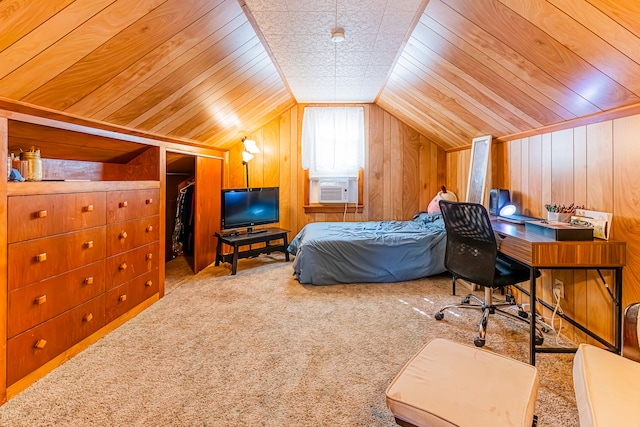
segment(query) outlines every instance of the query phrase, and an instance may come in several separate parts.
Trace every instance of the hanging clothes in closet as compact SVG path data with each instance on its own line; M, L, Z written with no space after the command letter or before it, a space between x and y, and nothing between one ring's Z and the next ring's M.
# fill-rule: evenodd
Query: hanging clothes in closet
M193 253L194 209L194 199L195 179L191 178L184 181L178 185L178 192L175 219L175 225L172 237L172 248L173 258L181 255Z

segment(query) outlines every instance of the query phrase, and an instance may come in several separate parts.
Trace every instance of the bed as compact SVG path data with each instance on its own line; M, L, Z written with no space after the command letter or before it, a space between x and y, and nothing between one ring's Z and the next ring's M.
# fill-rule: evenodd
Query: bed
M393 282L411 280L445 272L444 259L446 235L441 214L420 213L411 221L330 222L308 223L294 238L288 247L288 252L295 256L293 264L294 274L300 283L306 284L323 285L341 283Z

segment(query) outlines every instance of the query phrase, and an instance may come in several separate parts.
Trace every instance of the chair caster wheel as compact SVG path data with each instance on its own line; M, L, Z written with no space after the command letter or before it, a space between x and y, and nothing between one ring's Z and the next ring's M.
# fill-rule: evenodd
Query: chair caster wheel
M477 337L475 338L474 339L474 345L477 347L483 347L485 344L485 339L482 339L478 337Z
M540 336L536 336L535 341L535 345L542 345L544 342L544 337Z
M464 304L470 304L470 298L466 297L463 299L462 299L461 303Z
M529 315L526 311L522 310L519 310L518 312L518 316L524 319L526 319L530 316Z
M545 327L543 327L541 328L542 332L547 333L551 332L550 331L550 329Z
M444 313L440 312L436 312L434 316L436 320L442 320L444 317Z

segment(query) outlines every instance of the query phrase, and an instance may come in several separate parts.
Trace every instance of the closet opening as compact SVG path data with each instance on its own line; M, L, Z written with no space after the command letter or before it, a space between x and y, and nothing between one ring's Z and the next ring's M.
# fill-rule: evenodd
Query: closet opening
M179 276L190 275L194 274L194 239L195 203L194 197L196 182L196 156L167 151L166 156L166 212L165 261L167 263L166 276L173 275Z
M216 239L214 234L220 230L220 203L223 174L223 157L200 153L196 154L176 150L166 149L166 188L165 287L166 292L183 282L185 278L196 274L215 261Z

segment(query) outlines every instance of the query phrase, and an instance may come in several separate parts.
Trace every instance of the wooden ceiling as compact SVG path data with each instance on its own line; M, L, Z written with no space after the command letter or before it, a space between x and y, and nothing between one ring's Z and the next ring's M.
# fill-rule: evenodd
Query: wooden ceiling
M239 142L241 137L280 115L296 102L242 0L1 0L0 11L0 97L106 123L226 149ZM473 137L490 134L497 138L640 102L640 3L631 1L589 0L430 0L375 102L446 149L468 146Z

